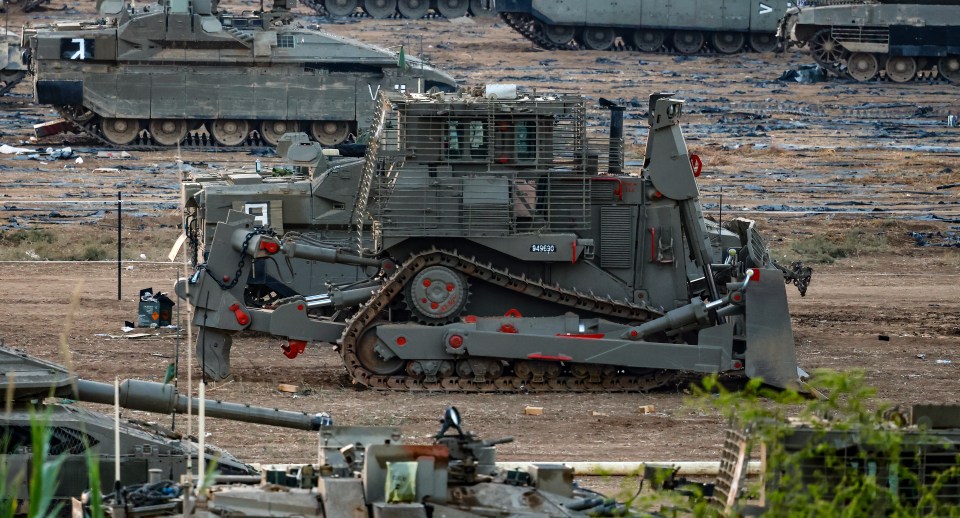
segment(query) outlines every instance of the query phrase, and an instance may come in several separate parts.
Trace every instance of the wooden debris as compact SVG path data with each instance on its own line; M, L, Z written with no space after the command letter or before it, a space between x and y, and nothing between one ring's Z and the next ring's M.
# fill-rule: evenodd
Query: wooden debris
M639 412L645 415L650 414L655 412L655 406L653 405L644 405L639 408Z
M609 415L608 414L596 411L591 411L591 413L590 415L594 417L606 417Z
M287 384L282 384L282 383L277 386L277 390L281 392L290 393L299 393L299 387L295 385Z
M526 406L524 410L524 414L529 415L543 415L544 411L543 407Z

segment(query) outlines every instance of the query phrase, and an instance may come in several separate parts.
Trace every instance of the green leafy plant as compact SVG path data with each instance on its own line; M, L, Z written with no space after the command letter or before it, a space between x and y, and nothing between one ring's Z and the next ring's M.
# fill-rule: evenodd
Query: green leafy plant
M64 504L56 501L55 496L59 481L60 473L65 457L50 459L50 446L53 428L49 426L50 415L48 410L39 415L31 410L30 420L32 451L32 471L30 476L28 514L31 517L57 516Z

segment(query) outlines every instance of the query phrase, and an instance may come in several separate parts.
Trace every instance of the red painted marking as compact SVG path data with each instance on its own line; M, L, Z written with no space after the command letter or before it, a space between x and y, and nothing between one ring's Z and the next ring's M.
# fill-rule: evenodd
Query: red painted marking
M530 359L544 360L557 361L569 361L573 359L572 357L560 354L551 356L552 355L546 355L539 353L532 353L527 356L529 360Z
M439 304L435 302L432 302L431 305L431 309L432 309L436 310L439 306Z
M655 227L650 227L649 230L651 234L651 262L654 262L656 259L656 231Z
M281 347L285 356L290 359L294 359L300 354L304 352L306 347L306 342L301 340L290 339L288 345L282 345Z
M555 336L559 337L581 339L600 339L605 338L605 334L601 333L559 333Z
M428 301L428 299L426 298L422 298L421 301L423 303L427 303Z
M424 287L428 287L432 284L430 279L424 279L423 281L423 285Z
M303 304L299 304L297 307L297 308L299 311L303 311L304 310L304 306Z
M699 156L695 154L690 154L690 161L692 170L695 177L699 177L701 173L703 166L702 160Z
M464 322L469 323L476 323L477 321L477 317L473 315L468 315L463 318Z
M260 245L260 249L265 251L269 254L276 254L279 250L279 244L271 241L261 241Z
M463 344L463 337L459 335L452 335L449 340L449 344L452 348L456 349L460 348Z
M734 300L732 301L739 302L742 298L742 296L738 293L736 294L734 294L732 298Z
M634 338L635 338L638 336L638 332L635 330L631 330L630 332L630 336Z
M235 303L228 307L230 311L234 312L236 320L241 326L245 326L249 324L250 320L249 316L245 312L241 310L239 304Z
M572 242L572 263L575 264L577 259L577 253L576 240L575 240L573 241Z
M228 275L223 275L223 277L222 278L225 283L230 281L231 277Z
M406 337L400 336L395 341L396 344L401 347L405 346L407 342L407 341Z
M499 332L512 334L517 334L518 332L517 328L511 324L502 324L499 330Z
M655 191L654 196L655 199L659 199L663 197L663 194L659 191Z
M616 183L613 194L617 196L619 201L623 201L623 184L621 178L611 177L593 177L590 181L611 181Z
M516 318L521 318L522 316L520 312L517 309L513 308L506 312L504 316Z
M755 268L752 269L752 275L750 276L750 280L755 282L759 282L760 280L760 273L759 269Z
M446 290L446 291L451 292L455 289L455 286L451 283L449 283L445 286Z
M738 370L743 368L743 363L739 361L734 361L733 364L733 369L734 369Z

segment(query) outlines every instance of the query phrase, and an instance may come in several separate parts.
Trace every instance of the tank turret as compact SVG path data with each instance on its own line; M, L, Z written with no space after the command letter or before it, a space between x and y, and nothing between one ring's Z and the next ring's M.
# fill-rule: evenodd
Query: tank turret
M100 20L57 23L24 28L30 47L36 101L55 106L75 130L113 146L202 146L233 147L253 144L276 145L283 134L302 130L324 146L337 146L368 128L379 91L423 92L430 90L452 91L457 88L453 78L415 58L346 38L294 25L290 9L297 4L294 0L273 3L273 9L232 14L221 11L216 0L178 0L134 7L119 0L99 0Z

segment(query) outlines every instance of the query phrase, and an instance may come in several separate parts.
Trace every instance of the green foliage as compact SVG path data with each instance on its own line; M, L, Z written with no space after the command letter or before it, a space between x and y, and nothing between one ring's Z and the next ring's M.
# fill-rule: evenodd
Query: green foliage
M17 507L17 489L20 485L22 481L22 473L18 473L12 480L9 476L9 467L6 455L0 456L0 518L14 518ZM6 435L3 439L3 451L8 451L10 436Z
M22 230L0 231L0 246L18 246L23 245L50 244L56 242L56 236L48 230L42 229L24 229Z
M82 261L98 261L105 260L112 257L102 246L95 244L89 244L78 250L72 251L66 254L65 260Z
M33 468L30 481L28 515L32 517L40 517L57 516L63 506L62 502L55 502L54 496L58 486L60 473L65 457L49 460L49 451L53 428L49 426L49 410L39 416L31 411L30 417L32 449L33 456L32 463Z
M86 445L87 437L84 433L85 450L85 454L90 492L89 506L90 516L93 518L104 518L104 513L101 490L100 465L98 457L93 454L88 443Z
M795 241L791 245L791 253L807 263L813 263L830 264L839 259L881 252L888 248L887 238L883 232L877 233L854 229L838 236L817 234L813 236Z
M818 371L813 378L823 397L805 397L792 390L778 391L764 388L759 380L751 380L740 392L729 391L713 376L705 379L701 387L695 388L690 404L699 409L719 411L736 427L747 430L755 452L761 443L766 446L766 470L763 483L749 488L750 493L757 495L765 488L767 516L798 516L837 517L885 516L909 517L932 516L960 516L960 506L940 499L941 493L955 496L960 473L960 459L939 473L925 473L925 480L909 468L921 465L925 453L940 448L952 451L952 447L922 430L911 430L908 436L888 418L896 414L889 405L874 402L875 391L865 383L865 373L858 371L844 372ZM795 416L805 425L801 428L788 426L787 415ZM944 492L946 483L955 486Z

